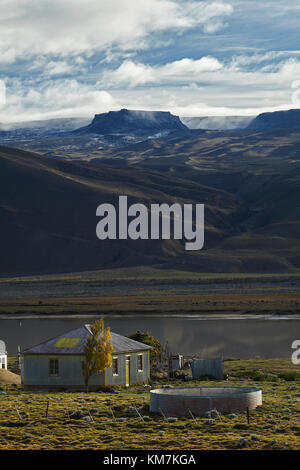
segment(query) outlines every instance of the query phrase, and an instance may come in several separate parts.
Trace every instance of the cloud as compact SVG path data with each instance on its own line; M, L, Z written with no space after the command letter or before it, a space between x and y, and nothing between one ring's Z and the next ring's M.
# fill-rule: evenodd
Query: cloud
M134 62L131 60L124 61L116 70L106 70L103 74L103 76L99 83L108 86L114 86L127 85L131 87L152 83L181 82L186 83L191 80L199 78L201 74L222 69L222 64L216 58L210 57L203 57L197 60L188 58L184 58L180 60L165 64L164 66L152 66Z
M6 122L56 117L88 116L92 118L94 114L122 108L152 110L167 110L182 116L243 115L255 115L260 112L298 107L292 98L295 91L292 87L293 82L300 77L300 60L293 58L282 60L275 64L271 61L269 70L264 61L252 70L248 68L249 56L240 56L237 60L221 62L213 57L203 57L195 60L186 58L159 66L126 61L114 70L107 71L100 81L85 83L79 80L67 78L30 79L26 81L15 78L7 80L7 104L1 108L0 121ZM236 66L237 61L240 65Z
M96 112L106 112L112 109L119 108L119 104L114 99L111 94L92 85L83 84L74 79L50 80L33 86L30 82L25 84L19 80L15 79L7 83L7 98L5 107L1 109L0 118L1 122L27 121L41 119L47 119L61 117L93 116Z
M69 74L74 70L73 66L64 61L52 61L48 62L44 69L44 74L49 76L53 76Z
M300 8L298 0L261 2L257 0L129 0L37 0L1 0L0 33L0 79L5 79L7 91L7 105L1 107L0 121L66 116L91 116L96 113L127 107L132 109L169 110L186 116L254 114L263 110L286 109L293 107L291 84L300 79L300 52L297 47Z
M233 10L230 4L216 1L150 0L131 0L127 2L121 0L85 0L42 0L1 0L0 35L0 60L12 61L18 58L31 58L36 55L50 55L64 57L72 55L89 54L111 47L123 50L138 49L142 47L150 47L153 34L170 30L177 31L183 31L200 26L204 29L214 31L223 27L223 19L232 14Z

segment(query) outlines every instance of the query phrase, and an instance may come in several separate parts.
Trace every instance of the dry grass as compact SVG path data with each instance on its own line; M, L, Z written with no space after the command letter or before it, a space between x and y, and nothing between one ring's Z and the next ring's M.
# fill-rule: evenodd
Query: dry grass
M0 394L0 449L147 449L151 450L164 449L232 449L236 447L238 439L243 437L247 439L246 449L300 449L300 403L297 397L300 392L299 367L291 365L290 360L229 360L224 363L229 377L229 382L218 381L217 385L258 385L263 388L263 406L251 412L249 426L243 413L232 419L224 415L222 421L216 420L212 425L206 424L205 418L199 416L196 423L190 417L178 419L176 423L168 423L162 417L150 414L148 409L149 399L149 390L143 386L133 387L129 389L119 388L116 393L66 393L26 392L9 387L6 394ZM67 411L82 410L87 417L90 408L98 410L90 424L82 419L77 420L69 419ZM125 410L130 405L145 405L142 414L150 416L150 421L143 421L138 417L128 415ZM294 372L297 380L287 381L279 376L284 372ZM216 385L215 381L188 382L189 385ZM151 386L161 386L163 381L155 380ZM112 416L111 409L115 418L126 417L125 421L115 421ZM160 430L166 431L163 437L157 435ZM253 434L258 435L258 440L250 439ZM106 398L111 398L111 405L107 404ZM49 400L49 412L46 418L46 411ZM261 371L256 376L252 371ZM179 381L174 385L183 385Z
M230 313L243 314L251 313L260 314L274 314L278 313L299 314L300 310L300 294L279 292L250 294L246 292L237 294L232 292L227 294L221 293L201 294L190 293L188 288L180 289L181 294L176 294L176 289L159 290L159 296L155 289L144 291L143 295L114 296L94 297L44 298L40 300L33 299L19 300L0 300L0 314L19 314L23 313L42 314L97 314L101 313L105 314L159 314L163 311L164 315L173 314L226 314ZM183 289L187 292L182 293Z
M0 385L6 384L9 385L13 384L20 385L21 383L21 381L20 376L8 370L2 369L0 369Z

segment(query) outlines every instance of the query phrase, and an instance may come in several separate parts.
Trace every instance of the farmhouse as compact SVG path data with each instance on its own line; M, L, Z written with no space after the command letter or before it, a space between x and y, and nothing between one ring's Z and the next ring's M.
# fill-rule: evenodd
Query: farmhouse
M25 389L29 390L48 389L65 389L84 390L84 378L82 372L82 363L86 341L91 332L90 325L85 325L77 329L68 332L38 345L22 351L21 370L22 383ZM104 371L91 377L89 385L89 390L96 390L102 386L109 385L128 385L139 383L147 383L150 373L150 354L151 346L133 340L115 333L111 332L113 349L112 358L112 366Z
M0 340L0 369L7 369L7 357L6 346L4 342L5 341Z

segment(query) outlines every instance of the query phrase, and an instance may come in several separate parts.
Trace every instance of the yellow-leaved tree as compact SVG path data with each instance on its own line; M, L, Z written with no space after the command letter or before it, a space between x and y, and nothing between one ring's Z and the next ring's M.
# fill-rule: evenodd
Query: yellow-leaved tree
M85 347L84 355L85 355L84 359L82 362L82 369L87 393L91 376L104 371L104 370L112 365L112 355L113 347L111 341L110 327L104 327L104 321L102 317L90 326L91 333L88 337Z

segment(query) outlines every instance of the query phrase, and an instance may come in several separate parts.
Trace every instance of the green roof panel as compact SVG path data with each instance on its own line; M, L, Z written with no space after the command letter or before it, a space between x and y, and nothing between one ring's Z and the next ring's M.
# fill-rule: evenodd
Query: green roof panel
M82 338L72 338L65 337L58 339L58 340L54 345L54 347L59 348L73 348L78 345Z

